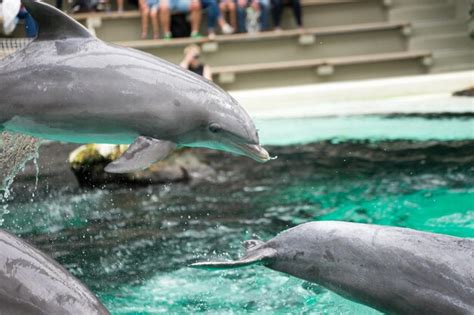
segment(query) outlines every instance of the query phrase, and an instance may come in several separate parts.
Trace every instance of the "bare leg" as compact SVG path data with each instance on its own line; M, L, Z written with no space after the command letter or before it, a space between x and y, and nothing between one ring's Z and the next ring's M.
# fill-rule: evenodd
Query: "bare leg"
M158 14L158 7L157 9L156 7L151 9L150 14L153 30L153 37L154 39L158 39L159 37L159 33Z
M199 29L201 22L201 15L202 17L201 7L199 1L195 0L191 2L190 10L191 28L192 33L197 34L199 33Z
M163 0L161 3L159 12L160 14L160 20L161 24L165 37L169 36L171 34L170 29L170 22L171 24L170 18L170 14L171 16L169 2L168 0Z
M141 22L142 30L141 37L142 39L146 39L148 34L148 23L149 9L144 0L142 0L141 2L140 0L141 16Z
M124 0L117 0L118 13L119 12L123 12L124 8Z

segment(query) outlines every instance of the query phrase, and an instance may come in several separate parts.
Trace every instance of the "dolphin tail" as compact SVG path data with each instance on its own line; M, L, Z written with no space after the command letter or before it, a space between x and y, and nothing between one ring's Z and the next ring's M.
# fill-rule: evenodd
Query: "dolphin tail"
M195 268L209 270L216 270L229 269L243 267L255 264L268 264L272 259L276 257L276 250L272 248L268 247L264 247L263 244L257 247L259 248L250 249L246 255L240 259L235 261L217 261L199 262L191 264L190 267Z

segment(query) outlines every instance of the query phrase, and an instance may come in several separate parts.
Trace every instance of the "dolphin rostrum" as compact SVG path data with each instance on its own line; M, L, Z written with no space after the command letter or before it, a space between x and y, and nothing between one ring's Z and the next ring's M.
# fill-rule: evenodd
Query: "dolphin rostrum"
M474 239L461 238L418 231L412 229L332 221L321 221L303 224L285 231L267 242L255 240L244 242L247 249L246 256L236 261L212 262L201 262L190 265L197 268L216 269L239 267L257 263L277 271L283 272L308 281L317 283L347 298L367 305L384 312L399 314L474 314Z
M259 137L253 122L247 113L234 98L213 83L197 75L154 56L135 50L106 43L94 37L80 24L59 10L45 3L28 0L21 1L37 22L39 29L38 37L25 47L0 61L0 130L13 131L47 139L80 143L100 143L131 144L128 150L118 159L107 166L105 171L120 173L146 168L152 163L165 157L175 148L181 146L210 148L247 156L261 162L269 161L269 155L259 144Z
M104 315L109 313L91 291L65 269L52 259L24 241L0 229L0 314L18 315L22 314L37 314Z

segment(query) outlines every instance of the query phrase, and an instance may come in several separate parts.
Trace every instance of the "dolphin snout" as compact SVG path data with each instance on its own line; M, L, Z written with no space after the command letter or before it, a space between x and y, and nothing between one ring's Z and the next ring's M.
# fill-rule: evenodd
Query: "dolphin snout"
M268 161L272 159L267 151L261 146L257 144L240 144L242 145L238 145L239 149L247 156L253 159L258 162L263 163Z

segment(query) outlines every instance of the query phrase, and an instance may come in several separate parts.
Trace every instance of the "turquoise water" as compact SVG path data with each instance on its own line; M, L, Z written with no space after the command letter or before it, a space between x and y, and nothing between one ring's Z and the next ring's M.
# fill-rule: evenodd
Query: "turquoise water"
M214 314L376 314L374 310L338 296L319 286L258 266L224 271L210 272L186 267L192 262L214 258L237 258L242 252L241 241L252 238L268 239L292 226L313 220L340 220L408 227L463 237L474 237L474 135L465 129L472 127L472 118L455 120L443 125L443 119L425 120L409 141L402 140L409 124L398 122L398 127L383 128L385 133L399 134L388 141L376 141L367 136L380 118L361 119L373 127L341 133L353 135L346 138L328 136L318 142L313 139L315 133L305 133L307 141L298 140L306 145L291 145L269 148L271 153L280 156L277 160L264 164L257 164L250 160L214 152L203 152L203 159L217 171L212 180L134 188L123 187L106 190L55 190L38 197L23 196L9 201L9 214L5 215L3 227L24 237L58 260L96 292L113 314L199 313ZM300 125L298 131L347 124L347 120L319 119L316 127L308 120L285 124L268 121L261 125L263 142L283 145L288 138L301 134L291 129Z

